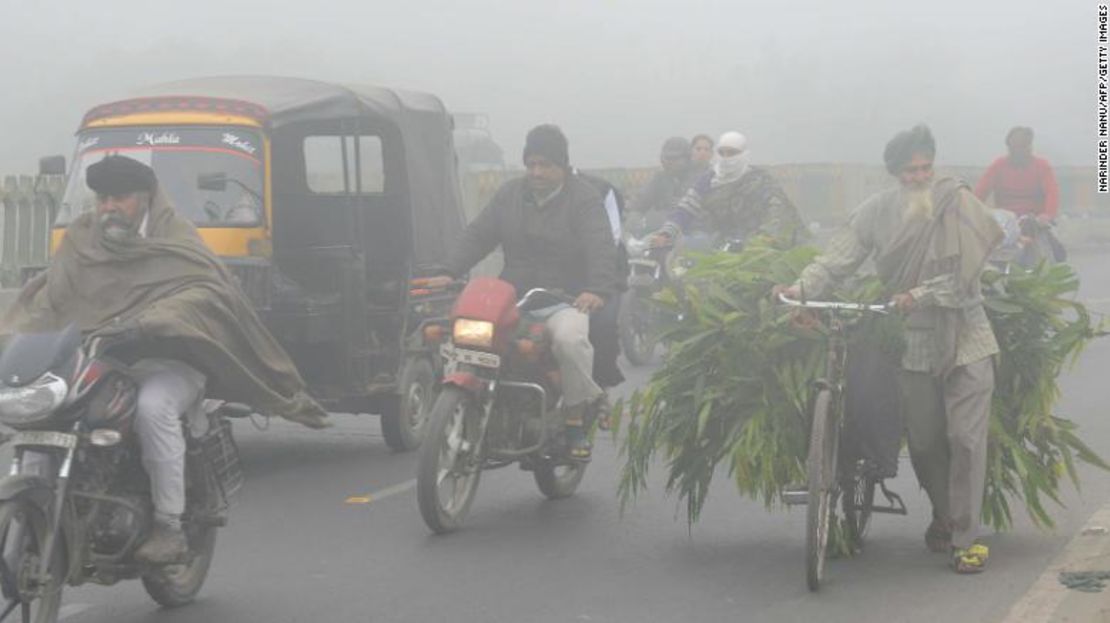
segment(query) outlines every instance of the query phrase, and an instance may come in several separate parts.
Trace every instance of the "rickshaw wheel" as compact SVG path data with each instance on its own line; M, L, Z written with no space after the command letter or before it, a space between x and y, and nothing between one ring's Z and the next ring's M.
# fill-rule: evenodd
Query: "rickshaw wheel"
M381 414L381 428L387 445L396 452L412 451L421 445L427 429L429 413L435 401L438 388L434 370L430 362L422 358L408 358L399 377L398 389L399 395L397 399L388 401Z

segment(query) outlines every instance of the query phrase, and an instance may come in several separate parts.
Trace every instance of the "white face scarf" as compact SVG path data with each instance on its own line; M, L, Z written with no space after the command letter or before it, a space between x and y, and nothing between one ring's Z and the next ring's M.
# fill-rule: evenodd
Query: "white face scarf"
M746 137L738 132L730 131L721 135L717 145L718 150L723 147L737 149L741 153L728 157L722 157L718 154L714 162L714 177L711 185L716 186L733 182L741 178L750 169L750 150L748 150Z

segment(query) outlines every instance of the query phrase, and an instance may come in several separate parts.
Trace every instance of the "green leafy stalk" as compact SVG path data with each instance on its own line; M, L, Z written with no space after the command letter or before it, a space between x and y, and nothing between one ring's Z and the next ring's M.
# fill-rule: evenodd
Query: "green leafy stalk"
M627 417L615 433L624 462L618 489L622 510L646 487L650 467L661 457L666 469L666 490L685 502L687 522L697 522L715 473L723 463L739 492L772 507L780 502L785 485L804 482L808 421L809 382L820 374L824 360L825 336L817 330L802 330L791 324L788 312L767 298L773 283L792 283L816 253L812 248L783 251L755 244L740 254L700 255L685 279L682 293L663 292L657 304L684 308L683 320L665 329L664 338L671 345L666 360L647 386L613 408ZM1079 281L1070 266L1041 266L1034 270L984 276L987 311L1001 346L990 426L987 485L984 494L983 520L1000 530L1012 524L1011 500L1022 502L1033 521L1042 528L1054 525L1044 500L1059 504L1060 483L1065 478L1078 487L1077 461L1110 470L1110 466L1078 437L1074 423L1053 413L1060 394L1056 379L1092 339L1105 333L1074 298ZM903 345L899 318L868 319L871 324L855 334L874 341L884 350L895 355ZM844 300L874 301L881 288L870 278L839 294Z

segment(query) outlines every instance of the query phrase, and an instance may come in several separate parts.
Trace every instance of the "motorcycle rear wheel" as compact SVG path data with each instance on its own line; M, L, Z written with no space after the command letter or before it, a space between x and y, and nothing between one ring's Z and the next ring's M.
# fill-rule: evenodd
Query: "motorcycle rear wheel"
M0 502L0 579L4 602L0 609L5 618L10 611L19 610L22 623L52 623L57 620L61 604L66 572L64 543L60 537L56 542L50 572L49 581L36 587L32 587L30 577L37 569L48 529L46 514L39 504L23 496Z
M579 462L568 463L557 463L547 459L541 459L533 468L534 479L541 493L549 499L559 499L573 495L584 476L588 464Z
M473 454L479 444L481 412L469 393L457 387L446 387L439 394L429 414L429 427L420 451L417 484L418 505L423 519L429 528L438 534L453 532L460 527L475 497L481 473L480 462Z
M193 601L206 579L214 553L217 528L213 526L197 526L191 530L187 527L191 558L186 564L161 566L143 575L142 582L145 590L153 600L164 607L173 608L187 605Z

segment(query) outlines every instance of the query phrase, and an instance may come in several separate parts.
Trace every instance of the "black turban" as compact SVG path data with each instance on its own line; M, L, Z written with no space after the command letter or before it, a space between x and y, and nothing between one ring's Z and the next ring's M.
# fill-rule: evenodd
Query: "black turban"
M550 124L543 124L535 127L528 133L523 153L524 160L533 155L541 156L564 168L569 169L569 158L568 143L566 137L557 126Z
M898 175L901 171L910 161L914 155L919 154L925 155L931 158L935 157L936 148L934 139L928 127L923 123L908 130L900 132L893 137L886 145L883 156L887 170L892 175Z
M152 168L131 158L117 155L110 155L88 167L86 174L86 184L97 194L109 196L122 196L138 191L143 191L153 193L157 187L157 179Z

